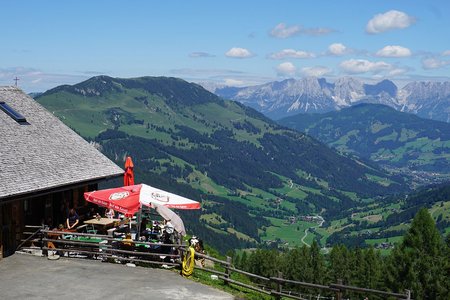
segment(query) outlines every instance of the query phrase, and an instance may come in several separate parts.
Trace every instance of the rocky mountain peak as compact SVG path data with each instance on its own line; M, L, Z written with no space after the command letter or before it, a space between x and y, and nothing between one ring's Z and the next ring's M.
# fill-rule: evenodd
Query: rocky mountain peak
M391 80L383 80L374 84L366 84L359 79L351 77L340 77L333 83L328 83L325 78L309 77L300 79L288 79L278 82L273 82L257 86L234 88L225 88L216 90L216 94L225 98L235 100L252 107L272 118L276 119L299 113L312 112L323 112L332 111L359 103L371 103L387 105L401 111L416 113L422 117L445 121L450 120L450 82L413 82L400 89Z

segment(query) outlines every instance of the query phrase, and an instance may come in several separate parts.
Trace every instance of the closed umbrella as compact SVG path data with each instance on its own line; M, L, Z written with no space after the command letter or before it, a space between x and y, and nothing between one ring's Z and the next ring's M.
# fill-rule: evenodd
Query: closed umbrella
M124 186L127 186L134 185L134 170L133 172L134 165L130 156L129 155L126 159L125 164L124 182Z
M173 226L176 231L180 234L184 236L186 233L183 221L182 220L175 212L168 208L162 205L154 203L151 203L151 207L155 209L158 213L160 215L167 221L169 221Z

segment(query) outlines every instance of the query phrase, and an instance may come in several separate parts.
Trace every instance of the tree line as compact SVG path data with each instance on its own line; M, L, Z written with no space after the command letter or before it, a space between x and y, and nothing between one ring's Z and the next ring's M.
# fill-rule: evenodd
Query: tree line
M343 245L335 245L328 254L322 254L319 245L314 241L311 247L304 246L284 251L276 249L258 249L252 252L232 253L235 266L249 272L266 277L274 277L281 271L285 279L328 285L342 280L343 284L368 288L402 293L407 289L412 290L412 299L450 299L450 233L444 240L440 234L431 216L426 208L421 208L414 218L411 226L404 236L402 241L389 255L384 256L378 251L371 247L350 249ZM304 288L292 285L285 288L300 292L307 292ZM369 299L378 299L375 295Z

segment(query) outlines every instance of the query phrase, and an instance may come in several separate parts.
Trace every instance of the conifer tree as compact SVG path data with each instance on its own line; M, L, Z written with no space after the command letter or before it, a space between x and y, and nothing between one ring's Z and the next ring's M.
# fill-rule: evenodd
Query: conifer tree
M349 268L350 262L349 264L350 255L349 251L345 245L337 245L332 248L329 257L329 272L328 276L331 283L337 283L339 279L345 284L350 284L350 273Z
M406 289L411 289L413 299L449 299L448 291L446 287L448 279L445 275L445 248L441 237L435 225L434 221L426 208L422 208L416 215L400 246L395 248L389 258L389 262L387 270L387 283L390 288L397 292L402 292Z
M324 283L326 271L324 258L320 252L320 248L316 240L314 240L311 246L310 251L310 258L309 262L311 278L311 282L316 283Z
M308 263L309 247L304 246L300 248L299 247L290 250L283 255L282 264L282 270L284 278L296 281L306 281L309 277L307 273L309 272Z
M375 289L379 289L383 287L382 279L382 275L383 261L379 252L380 251L375 251L374 247L370 247L362 251L363 262L361 265L359 276L359 285L363 287Z

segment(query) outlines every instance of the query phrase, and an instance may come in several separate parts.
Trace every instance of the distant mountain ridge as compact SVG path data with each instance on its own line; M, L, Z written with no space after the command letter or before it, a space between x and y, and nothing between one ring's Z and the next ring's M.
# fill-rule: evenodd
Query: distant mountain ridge
M360 103L366 103L383 104L394 108L399 111L412 113L421 117L450 123L450 82L412 82L400 89L391 80L384 80L374 84L366 84L357 78L349 77L338 78L334 83L327 82L325 78L309 77L299 79L288 79L278 82L272 82L256 86L242 87L221 87L213 89L214 93L224 98L238 101L259 111L273 119L279 119L299 113L321 113L334 111Z
M342 152L349 153L374 161L388 168L402 171L405 176L415 176L417 181L424 183L440 182L438 174L442 174L448 181L450 177L450 123L424 119L412 114L400 112L388 106L377 104L359 104L336 111L320 114L299 114L278 120L280 124L306 133Z

